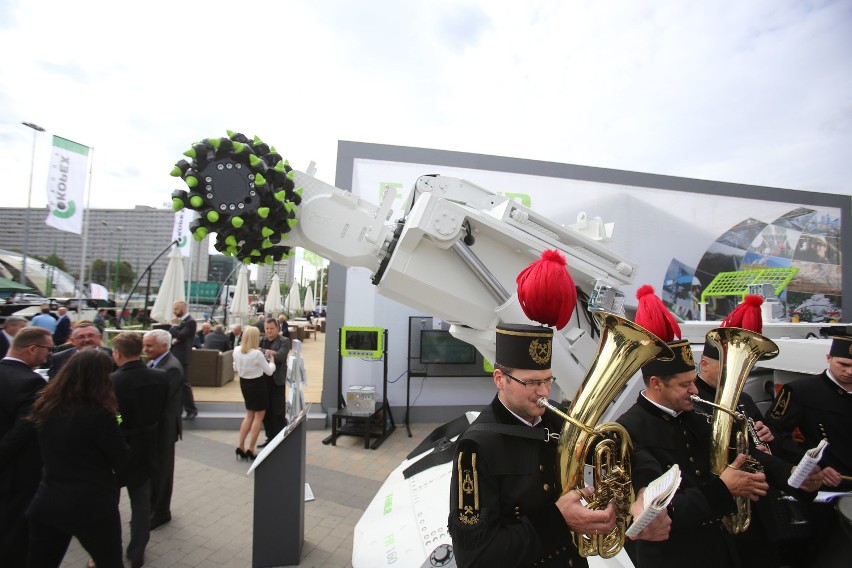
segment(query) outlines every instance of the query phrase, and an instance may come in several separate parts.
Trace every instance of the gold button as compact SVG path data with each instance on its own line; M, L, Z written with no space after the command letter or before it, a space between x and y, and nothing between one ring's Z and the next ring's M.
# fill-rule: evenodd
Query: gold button
M690 446L690 444L689 443L685 443L685 445L688 449Z
M539 466L540 470L540 472L544 472L545 469L543 464Z
M690 463L694 462L694 458L693 457L689 457L689 461Z
M546 491L546 492L550 490L550 485L546 483L543 486L544 491Z
M519 505L518 507L517 505L514 509L515 511L519 511L520 509Z
M700 477L701 475L701 471L699 470L695 470L695 474Z

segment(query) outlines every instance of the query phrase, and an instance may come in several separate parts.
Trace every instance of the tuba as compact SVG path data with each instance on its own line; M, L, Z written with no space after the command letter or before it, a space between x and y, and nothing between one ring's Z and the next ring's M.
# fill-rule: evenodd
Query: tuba
M574 541L581 556L586 557L596 555L606 558L615 557L624 545L625 533L630 520L629 509L634 497L631 481L630 457L632 446L628 432L618 423L607 423L596 426L601 416L637 370L655 358L670 360L674 355L666 343L640 326L613 314L605 313L597 316L601 327L601 340L598 352L566 413L553 406L543 397L538 400L538 405L557 413L565 422L559 440L559 448L562 494L584 487L584 467L589 457L592 465L595 493L586 501L589 509L604 509L612 500L617 518L616 524L607 535L587 535L574 533Z
M739 428L735 437L736 452L747 456L747 460L742 469L754 473L762 470L760 464L749 455L749 425L747 417L736 409L741 394L749 373L758 360L775 358L778 354L778 347L774 342L756 332L734 327L723 327L709 331L706 336L707 341L719 350L720 358L719 378L714 403L692 396L692 400L714 408L711 419L711 471L719 476L728 465L731 437L734 421L738 422ZM737 534L746 531L750 524L750 500L746 497L735 497L738 512L723 518L722 523L730 533Z

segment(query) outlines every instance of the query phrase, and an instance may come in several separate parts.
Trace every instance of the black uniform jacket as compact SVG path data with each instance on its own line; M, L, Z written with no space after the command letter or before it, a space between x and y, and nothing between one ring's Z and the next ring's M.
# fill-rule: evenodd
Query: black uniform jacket
M820 467L832 467L841 475L852 476L852 393L848 393L842 389L824 373L818 376L800 379L783 386L777 396L774 404L767 417L767 422L787 432L791 432L798 428L804 438L804 443L791 455L781 456L797 463L805 451L814 447L824 438L828 440L829 444L820 463ZM852 481L844 481L833 491L852 491Z
M179 323L170 327L169 332L174 340L171 348L171 352L185 368L189 364L192 350L194 343L196 333L197 325L196 321L190 316L186 316L185 318L181 319Z
M557 440L544 441L492 432L468 430L459 437L455 451L450 500L449 528L458 567L465 567L587 566L587 562L577 554L570 530L554 502L561 496ZM525 426L495 397L491 404L482 411L474 424L500 424ZM547 411L537 428L547 428L556 434L562 430L563 420Z
M183 380L183 369L180 363L172 353L166 353L154 368L165 371L169 386L166 405L160 423L160 433L161 443L168 444L174 444L182 435L182 422L181 417L183 410L181 395Z
M711 429L705 418L693 412L682 412L676 418L664 412L640 394L636 403L617 420L630 434L633 445L632 480L637 492L677 463L680 468L682 479L680 486L668 509L672 524L669 539L661 542L635 541L635 561L637 568L654 567L703 567L714 568L738 565L734 542L721 525L720 518L737 511L734 499L722 481L710 472L710 455Z
M147 368L141 360L130 361L111 374L115 388L115 392L122 418L121 431L130 449L130 455L126 467L119 473L119 484L134 488L143 484L150 478L154 470L157 448L159 423L165 411L169 386L165 372L157 369Z

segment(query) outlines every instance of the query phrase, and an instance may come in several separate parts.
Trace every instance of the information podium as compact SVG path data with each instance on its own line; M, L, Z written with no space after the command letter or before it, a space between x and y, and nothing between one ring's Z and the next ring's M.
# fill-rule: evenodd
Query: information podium
M307 407L276 436L269 443L257 457L248 470L248 474L254 473L255 478L254 489L253 539L252 568L258 568L295 565L300 564L304 538L306 431Z
M388 345L388 329L346 327L339 329L338 352L338 408L332 415L332 434L323 440L323 444L336 445L337 438L342 435L356 436L364 438L364 448L377 449L396 427L387 398L388 370L387 343ZM347 407L343 394L342 373L344 357L368 358L375 360L381 359L383 363L383 377L381 401L377 401L376 408L372 413L358 413ZM371 446L370 439L374 439Z

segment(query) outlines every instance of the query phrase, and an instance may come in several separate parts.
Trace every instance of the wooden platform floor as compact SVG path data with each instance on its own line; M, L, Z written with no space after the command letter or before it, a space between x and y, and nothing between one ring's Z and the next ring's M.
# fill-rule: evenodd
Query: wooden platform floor
M316 332L316 339L312 337L302 342L302 353L308 381L304 391L306 402L319 404L321 399L323 376L325 342L326 338L324 333ZM236 375L234 380L221 387L192 387L195 400L201 402L244 402Z

